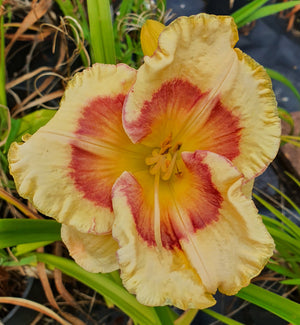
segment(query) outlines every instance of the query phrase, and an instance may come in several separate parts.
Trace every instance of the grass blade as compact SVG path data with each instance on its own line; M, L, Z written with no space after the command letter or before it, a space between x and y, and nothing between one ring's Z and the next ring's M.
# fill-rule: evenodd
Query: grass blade
M128 293L124 288L113 281L109 275L101 274L102 273L96 274L90 273L84 270L74 262L65 258L60 257L48 254L36 253L35 255L39 261L47 264L59 269L64 273L74 278L88 286L107 298L122 310L137 323L145 325L160 325L161 323L156 313L154 308L145 306L139 303L134 296Z
M267 228L272 227L272 228L281 230L289 234L289 235L294 236L294 233L283 223L275 219L268 216L262 215L261 216L264 223L267 227Z
M88 10L89 22L91 38L91 44L94 64L96 62L100 63L115 64L116 60L113 30L109 0L87 0Z
M300 305L286 298L280 296L258 286L251 284L247 287L242 289L236 296L252 303L266 310L267 310L292 324L300 324Z
M38 242L22 244L13 247L12 251L13 255L17 257L28 253L36 250L37 248L46 246L51 244L54 241L41 241L43 242Z
M267 265L267 268L271 270L276 272L277 273L290 278L297 278L297 274L296 274L284 267L280 265L274 264L269 262Z
M288 124L289 124L290 128L289 134L293 134L294 130L294 122L293 118L289 112L282 108L278 107L278 112L280 119L284 121Z
M191 324L193 320L196 316L198 312L198 310L196 309L190 309L186 311L173 323L176 325L187 325Z
M290 220L284 215L274 207L263 199L254 193L253 192L253 197L269 210L272 213L287 226L288 226L297 238L300 239L300 229L295 223ZM299 243L300 245L300 240Z
M133 4L134 4L134 1L132 0L123 0L120 5L118 19L120 19L122 18L127 14L131 12Z
M298 250L299 252L300 248L300 243L299 239L295 239L291 237L285 233L280 230L277 230L273 228L268 228L268 230L274 239L274 240L278 240L284 243L293 247L294 245L294 249Z
M31 264L36 264L36 257L34 256L27 256L23 258L22 258L18 261L13 260L7 261L2 263L2 266L21 266Z
M158 307L154 307L157 314L161 322L161 324L166 325L174 325L174 321L178 318L178 314L177 314L171 309L167 306L160 306Z
M234 320L233 319L218 313L210 309L206 309L201 311L220 321L225 324L232 325L242 325L244 324Z
M296 279L291 279L280 281L280 283L288 285L300 285L300 278Z
M29 243L45 241L55 241L60 240L60 229L61 225L53 220L40 220L18 219L0 219L0 248L15 246L19 244Z
M286 195L281 191L274 186L270 184L269 185L270 187L279 194L280 194L280 196L286 200L297 212L298 213L300 214L300 208Z
M278 72L274 70L267 68L266 70L269 75L272 79L276 80L282 83L290 89L294 94L300 103L300 94L291 81Z
M289 1L289 2L273 4L271 5L265 6L259 9L249 16L241 21L237 24L239 28L251 22L264 17L280 12L280 11L288 9L300 4L300 1Z
M256 1L252 1L248 4L239 9L232 14L232 16L234 19L237 25L239 26L240 22L244 20L258 9L264 5L268 0L254 0Z

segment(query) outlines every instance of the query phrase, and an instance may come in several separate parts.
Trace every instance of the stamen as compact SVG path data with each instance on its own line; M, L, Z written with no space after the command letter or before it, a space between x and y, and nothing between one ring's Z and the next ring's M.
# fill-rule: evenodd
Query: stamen
M165 163L165 161L166 157L164 156L159 156L158 161L157 159L157 163L156 163L150 167L150 174L152 175L156 175L158 172L159 174L162 167Z
M171 176L176 162L178 150L173 156L171 162L168 167L166 171L162 176L163 181L164 180L166 180L170 179Z
M177 175L178 173L178 168L176 162L178 155L178 153L182 145L181 143L177 143L172 149L171 141L172 139L171 134L161 143L161 149L153 149L151 157L146 157L145 161L146 165L150 166L149 171L151 175L155 175L159 174L162 179L166 181L170 179L174 170L176 165Z
M171 144L172 139L172 135L170 132L170 134L161 144L161 149L159 153L160 154L162 155L168 153L169 149L172 147Z
M160 213L159 194L159 186L160 172L159 172L155 175L154 182L154 236L156 244L159 250L163 249L162 248L161 229Z
M160 155L158 150L156 149L152 151L152 155L151 157L147 157L145 160L146 165L154 165L152 164L157 163L160 158Z
M146 165L150 166L149 170L150 174L154 176L154 219L153 223L154 231L154 237L156 245L158 250L162 250L163 247L161 235L161 216L159 196L159 186L160 178L165 181L169 180L171 177L175 168L178 173L178 168L176 162L179 151L181 147L181 143L178 143L172 148L171 142L172 138L171 133L162 143L160 149L154 149L152 152L152 156L146 157L145 161Z

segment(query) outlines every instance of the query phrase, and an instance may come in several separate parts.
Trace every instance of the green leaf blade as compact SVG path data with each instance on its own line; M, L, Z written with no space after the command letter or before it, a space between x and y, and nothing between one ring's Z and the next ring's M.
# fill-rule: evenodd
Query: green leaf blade
M268 0L255 0L253 1L239 9L232 14L232 16L234 19L236 24L239 26L240 23L248 17L265 4Z
M47 241L57 241L61 239L60 232L61 224L60 224L53 220L41 220L19 219L0 219L0 248L15 246L21 244L38 242Z
M35 255L40 262L43 262L61 270L64 273L74 278L88 286L107 298L122 310L137 323L145 325L160 325L161 323L156 313L154 308L145 306L139 303L134 296L128 293L124 288L113 281L109 274L95 274L85 271L74 262L70 260L60 257L48 254L36 253Z
M93 55L93 61L99 63L114 64L116 63L116 59L114 37L112 21L110 8L110 4L109 0L87 0L88 9L89 23L90 28L91 40L91 44Z
M237 23L238 27L239 28L258 19L272 15L281 11L284 10L295 7L295 6L300 4L300 1L289 1L289 2L273 4L265 6L257 10L250 15L245 18Z
M265 69L271 78L280 82L289 88L294 94L300 103L300 94L299 92L289 79L284 76L277 71L273 70L269 68Z
M247 287L242 289L236 296L252 303L258 306L267 310L285 320L293 324L300 324L300 305L288 299L271 292L256 285L251 284Z

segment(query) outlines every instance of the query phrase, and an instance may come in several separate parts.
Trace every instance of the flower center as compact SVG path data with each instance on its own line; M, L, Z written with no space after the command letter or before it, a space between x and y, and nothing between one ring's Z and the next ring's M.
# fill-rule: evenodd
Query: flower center
M160 179L166 181L170 179L172 175L175 168L177 168L177 173L180 173L176 165L177 156L182 145L181 143L177 143L172 147L172 135L170 134L161 144L160 149L154 149L151 156L146 158L145 161L146 165L150 166L149 170L150 174L154 176L154 201L154 231L155 241L158 249L161 250L163 246L162 247L161 230L161 213L160 208L159 189L159 185Z
M146 165L150 166L149 170L150 174L156 176L156 175L160 176L162 180L169 180L173 173L173 171L176 166L176 162L178 154L182 144L178 143L172 147L171 140L172 142L172 135L170 134L162 143L160 149L154 149L152 152L152 156L146 158L145 161Z

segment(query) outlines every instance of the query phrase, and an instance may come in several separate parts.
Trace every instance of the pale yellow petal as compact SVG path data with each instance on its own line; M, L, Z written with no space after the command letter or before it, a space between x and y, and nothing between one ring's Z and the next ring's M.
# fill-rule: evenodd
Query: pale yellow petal
M68 248L70 254L74 259L76 263L86 270L90 272L96 273L100 272L105 273L111 272L119 268L116 256L118 246L117 242L113 239L111 234L96 235L91 233L84 233L80 232L73 227L62 224L61 233L62 240Z
M275 97L271 87L271 81L263 67L234 47L238 39L237 27L231 17L200 14L195 16L178 18L161 32L158 42L158 48L152 57L145 57L145 64L138 69L137 80L129 95L124 108L124 128L133 142L140 142L154 147L171 134L175 142L181 143L183 151L207 150L229 158L248 180L263 172L276 155L280 140L280 121L278 117Z
M218 215L215 221L195 231L189 231L185 226L186 232L185 236L180 242L183 250L191 263L197 271L208 292L213 293L218 289L223 293L230 295L237 293L241 288L247 286L252 278L258 275L271 257L274 249L274 242L263 223L252 200L246 197L243 193L244 180L242 176L231 164L228 160L209 152L203 155L200 151L195 154L184 153L184 159L191 172L197 172L197 165L191 160L195 160L195 155L200 157L209 170L213 184L222 197L222 203L218 211ZM182 200L178 199L178 203L181 221L186 219L186 213L184 205L184 197ZM184 228L185 221L182 222Z
M148 188L143 190L131 174L124 172L113 187L113 203L115 215L115 222L113 228L113 237L118 241L120 248L117 253L121 272L121 277L124 285L128 291L136 295L138 301L143 304L151 306L172 305L182 309L195 308L206 308L213 305L215 301L211 295L205 291L200 278L191 265L180 248L174 247L163 247L159 248L151 243L151 234L147 237L146 233L141 234L142 230L138 228L136 210L145 213L139 217L151 224L151 220L147 219L147 203L143 201L145 196L152 190ZM153 231L149 228L149 232Z
M135 166L136 156L129 147L133 146L122 128L122 107L125 96L135 79L136 71L123 64L117 66L97 64L90 68L77 74L68 85L59 110L51 121L39 130L32 137L27 136L23 144L12 143L8 157L10 165L10 171L14 178L19 194L25 198L30 200L39 211L46 215L54 218L63 223L76 227L79 231L86 232L100 233L110 231L113 221L113 216L110 193L112 185L127 166Z

